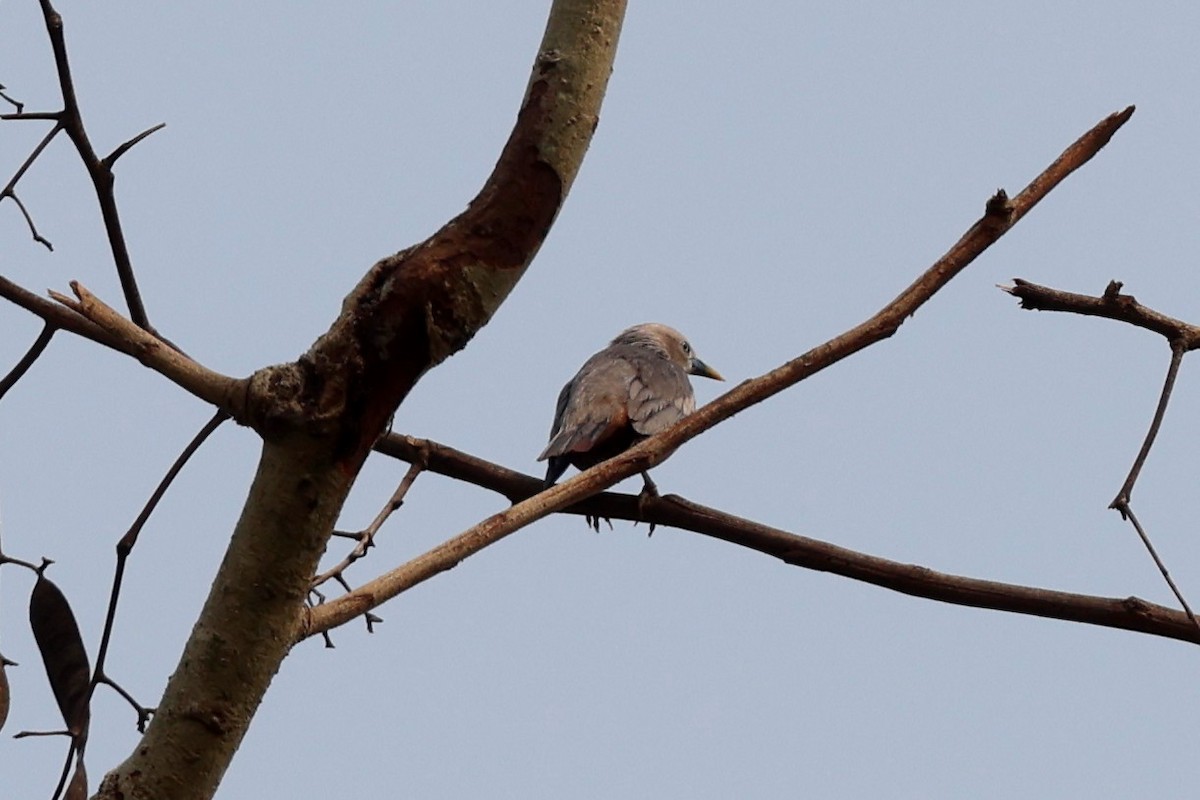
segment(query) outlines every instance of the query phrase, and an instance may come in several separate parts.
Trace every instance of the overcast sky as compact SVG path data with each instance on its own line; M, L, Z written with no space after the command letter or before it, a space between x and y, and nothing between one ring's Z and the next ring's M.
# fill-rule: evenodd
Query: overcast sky
M596 138L553 233L515 292L470 346L428 375L398 412L394 427L535 474L559 388L584 359L627 325L652 320L676 326L732 383L759 374L856 324L892 298L968 228L998 186L1015 194L1085 129L1131 103L1139 110L1111 144L885 342L712 430L654 472L660 488L811 537L948 572L1078 592L1173 602L1131 529L1108 509L1147 428L1170 353L1159 337L1108 321L1024 311L994 286L1017 277L1093 294L1117 278L1145 304L1200 323L1199 7L1189 3L829 3L685 4L632 3ZM802 569L696 534L620 523L595 535L576 517L554 517L529 528L383 607L376 635L355 623L297 648L285 662L223 784L219 797L819 798L1195 797L1200 651L1145 635L938 604ZM465 206L487 176L514 120L550 5L543 2L61 3L79 92L91 134L102 152L159 121L168 124L118 164L118 196L151 320L204 364L235 377L300 355L335 317L342 299L373 261L420 240ZM210 409L131 360L64 334L0 407L0 495L5 550L25 559L51 558L95 657L117 540ZM152 706L175 665L231 532L259 453L253 433L227 425L195 457L151 521L131 561L108 671ZM14 204L0 202L0 273L38 292L76 279L116 306L121 298L86 176L64 138L23 178L19 193L55 252L33 243ZM1200 605L1200 373L1186 361L1172 408L1133 499L1184 594ZM48 797L66 745L8 735L60 723L25 621L29 576L0 570L0 651L12 659L13 709L0 746L0 796ZM350 579L359 584L505 506L501 497L425 474ZM31 110L57 109L52 60L34 0L0 0L0 81ZM87 757L94 784L137 743L132 712L111 692L99 691ZM340 524L362 528L389 495L407 465L372 457ZM0 373L17 360L41 326L17 307L0 305ZM43 122L0 124L0 184L47 130ZM697 379L701 403L728 387Z

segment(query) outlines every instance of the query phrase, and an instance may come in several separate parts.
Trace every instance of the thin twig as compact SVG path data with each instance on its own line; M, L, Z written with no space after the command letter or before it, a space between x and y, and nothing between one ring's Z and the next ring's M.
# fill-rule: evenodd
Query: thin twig
M77 747L73 738L59 779L50 800L58 800L67 785L67 781L71 773L72 767L76 760L77 754Z
M1119 509L1123 517L1127 519L1132 523L1142 542L1158 568L1162 576L1177 599L1188 618L1196 628L1200 632L1200 624L1181 592L1170 575L1166 566L1158 554L1129 504L1125 501Z
M0 120L7 121L58 121L62 116L62 112L16 112L18 113L0 114Z
M127 152L134 146L149 136L165 127L167 123L159 123L140 133L118 146L109 156L105 157L102 161L106 168L111 169L117 160Z
M0 98L7 102L15 108L18 114L22 112L24 108L24 104L21 102L14 99L5 92L6 87L0 84Z
M0 197L10 195L19 181L58 133L65 128L59 121L44 135L42 139L33 149L0 192Z
M98 683L105 683L118 689L135 708L139 709L138 731L143 732L145 722L141 711L142 707L106 676L104 669L115 624L115 618L128 558L137 542L140 532L165 493L184 466L203 443L230 415L219 409L193 438L174 461L131 526L116 544L116 562L105 621L88 695L90 699Z
M8 195L17 206L26 222L32 237L36 243L39 243L46 247L49 251L53 252L53 244L47 239L41 235L23 201L14 192Z
M18 207L24 218L32 236L35 241L44 245L48 250L53 251L53 246L49 241L40 235L27 209L15 192L16 185L57 134L65 128L59 120L47 133L16 171L12 177L0 192L0 202L6 197L11 198Z
M1151 425L1126 479L1109 507L1118 510L1125 519L1131 499L1132 491L1159 431L1174 387L1181 363L1186 351L1182 342L1174 339L1171 346L1171 359L1169 367Z
M124 535L118 544L118 551L127 553L133 549L143 527L171 484L185 465L204 442L218 427L230 418L229 414L222 410L217 410L212 417L197 433L175 460L128 531Z
M53 53L64 107L59 119L75 147L91 179L99 204L103 222L131 320L140 328L153 332L136 280L114 193L114 176L108 164L98 157L86 131L75 91L65 40L62 17L48 0L39 0Z
M0 381L0 399L23 377L45 350L58 328L47 322L43 327L37 338L17 364Z
M105 674L101 673L96 676L98 682L108 686L118 693L135 711L138 717L137 727L138 733L144 733L146 725L154 712L153 708L143 706L126 690L118 683Z
M314 588L332 579L343 581L342 576L346 569L358 560L364 557L369 549L374 546L375 535L393 512L403 504L404 498L415 480L424 468L420 462L413 462L397 487L383 507L369 525L361 531L351 534L339 534L356 539L356 545L342 560L328 570L314 577L310 587Z

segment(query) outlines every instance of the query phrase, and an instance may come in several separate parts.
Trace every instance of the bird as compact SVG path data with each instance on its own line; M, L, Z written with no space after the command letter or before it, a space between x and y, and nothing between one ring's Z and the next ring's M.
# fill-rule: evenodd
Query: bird
M677 330L660 323L644 323L624 329L604 348L589 358L559 393L548 444L537 460L548 462L543 487L553 486L570 464L583 470L620 453L641 440L663 430L695 410L695 397L688 375L695 375L723 381L722 375L699 358L686 338ZM646 493L657 494L649 475L643 472Z

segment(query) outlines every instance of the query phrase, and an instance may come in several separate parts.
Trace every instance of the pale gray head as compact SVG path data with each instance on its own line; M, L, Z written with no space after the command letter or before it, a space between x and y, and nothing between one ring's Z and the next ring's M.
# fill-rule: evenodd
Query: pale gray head
M646 347L654 350L682 368L689 374L711 378L717 380L724 380L721 375L698 358L687 339L678 331L666 325L658 323L643 323L626 329L611 341L611 345L630 345Z

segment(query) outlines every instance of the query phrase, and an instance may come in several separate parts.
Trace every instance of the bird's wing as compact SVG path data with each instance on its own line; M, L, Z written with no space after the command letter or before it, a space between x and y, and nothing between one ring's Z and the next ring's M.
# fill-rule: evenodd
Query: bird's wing
M588 360L572 380L565 385L560 393L549 443L537 460L543 460L555 456L586 452L624 428L630 422L627 400L630 385L636 376L636 368L626 357L610 348L600 352Z
M655 354L638 355L633 361L637 372L629 383L628 416L633 429L638 433L647 436L663 430L694 411L695 407L694 393L686 372L678 365Z

